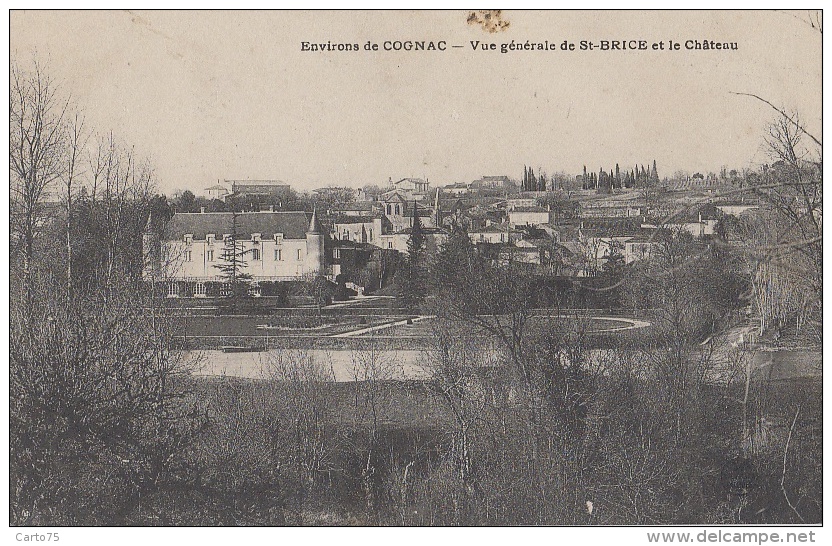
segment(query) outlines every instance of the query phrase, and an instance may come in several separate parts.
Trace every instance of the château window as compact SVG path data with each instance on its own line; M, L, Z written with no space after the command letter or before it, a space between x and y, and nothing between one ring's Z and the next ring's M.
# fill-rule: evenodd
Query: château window
M206 295L206 287L204 283L196 283L195 287L194 288L194 295L198 297L202 297Z
M339 259L340 257L340 248L336 248L334 249L333 250L333 258L335 259Z
M301 249L297 249L297 259L298 261L302 260L302 251Z
M214 251L212 250L207 250L206 254L206 258L208 262L213 262L214 260Z
M393 248L393 243L392 241L388 241L388 248L391 249Z
M274 254L274 259L275 261L279 261L282 260L282 250L278 248L279 249L275 249Z
M192 260L192 252L191 250L188 250L184 251L184 258L186 262L191 262Z
M252 260L257 261L261 260L261 254L259 249L255 248L256 249L252 249Z

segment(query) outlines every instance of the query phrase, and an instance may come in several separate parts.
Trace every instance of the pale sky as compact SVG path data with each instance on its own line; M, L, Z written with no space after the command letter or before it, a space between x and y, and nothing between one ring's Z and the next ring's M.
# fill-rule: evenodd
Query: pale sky
M736 169L768 161L762 146L765 125L775 115L767 105L729 92L752 92L798 112L809 130L821 134L821 35L792 14L773 12L591 12L503 12L510 27L494 34L466 22L467 12L68 12L17 12L10 13L11 54L24 64L36 56L85 110L88 125L102 133L110 131L153 161L162 192L188 188L198 194L219 179L278 178L301 190L332 184L358 186L411 176L428 177L433 186L502 174L520 178L524 164L577 175L585 163L590 171L656 160L661 177L678 170L717 172L722 164ZM664 41L665 51L471 51L471 39L489 43L587 41L628 40ZM301 42L379 43L378 52L302 52ZM386 40L446 40L447 51L391 52L380 50ZM739 51L686 51L685 40L738 42ZM681 51L667 52L668 39L682 43Z

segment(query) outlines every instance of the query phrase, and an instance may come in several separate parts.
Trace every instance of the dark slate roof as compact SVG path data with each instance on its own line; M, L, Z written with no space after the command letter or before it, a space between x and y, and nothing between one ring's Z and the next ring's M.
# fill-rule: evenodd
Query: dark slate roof
M345 225L354 224L373 223L378 217L360 215L339 215L334 217L332 221L333 224L338 224Z
M541 207L535 206L524 206L520 207L515 207L508 212L541 212L543 213L548 212L547 209Z
M519 233L516 229L508 229L504 226L500 226L492 224L492 225L487 226L480 229L473 230L469 233L475 234L478 233L509 233L507 232L515 233Z
M417 211L418 217L431 217L433 213L430 209L418 207ZM408 217L413 217L413 210L412 206L410 207L406 207L404 211L402 212L401 216Z
M233 193L250 194L262 194L267 195L284 193L290 190L290 185L277 180L234 180L225 182L231 182Z
M352 201L354 202L347 203L337 207L334 207L333 210L348 211L368 211L379 205L377 202L369 201Z
M305 239L310 219L304 211L290 211L288 212L260 212L238 213L237 218L237 234L240 239L249 239L252 233L260 233L262 238L273 238L275 233L282 233L286 239ZM210 233L219 237L232 232L232 213L222 212L215 213L176 213L168 223L164 236L164 240L182 240L186 234L192 234L195 239L205 239L206 235Z

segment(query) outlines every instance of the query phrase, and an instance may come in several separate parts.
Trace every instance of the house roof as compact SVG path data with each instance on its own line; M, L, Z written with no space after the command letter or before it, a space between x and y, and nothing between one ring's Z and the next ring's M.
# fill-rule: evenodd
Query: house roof
M372 210L376 206L380 204L373 201L354 201L349 203L344 204L333 209L333 210L348 211L368 211Z
M227 192L228 191L227 188L219 184L217 184L210 187L204 189L206 190L223 190Z
M422 230L423 234L428 235L436 235L445 234L449 233L445 230L440 228L434 228L422 226ZM412 227L407 227L397 232L393 235L406 234L410 234L412 230Z
M526 206L522 207L516 207L510 210L509 214L517 212L524 213L534 212L537 213L548 213L547 209L541 207L535 206Z
M429 217L433 214L432 210L421 206L417 206L417 213L419 217ZM400 216L409 217L413 217L413 207L406 207Z
M278 180L228 180L231 184L233 193L266 194L281 193L290 190L290 185Z
M382 202L387 203L396 201L403 202L408 202L408 200L397 191L399 190L393 190L388 192L387 192L382 195Z
M356 224L373 223L378 217L369 216L363 215L339 215L332 219L332 224L348 225L352 224Z
M311 220L304 211L290 211L288 212L254 212L237 214L237 234L240 239L249 239L253 233L260 233L263 238L273 238L276 233L282 233L285 239L304 239ZM180 240L187 234L192 234L195 239L205 239L207 234L214 234L218 236L231 233L233 229L233 213L227 212L217 212L213 213L175 213L168 223L164 235L165 240Z
M514 229L507 230L505 226L501 226L492 224L476 230L471 230L470 233L520 233Z
M226 180L226 182L234 185L245 186L260 186L283 187L287 187L290 185L280 180L274 179L251 179L249 180Z

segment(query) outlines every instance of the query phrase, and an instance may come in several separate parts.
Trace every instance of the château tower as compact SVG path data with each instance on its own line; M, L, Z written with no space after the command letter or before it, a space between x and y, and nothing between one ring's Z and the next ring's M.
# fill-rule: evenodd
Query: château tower
M308 274L320 275L324 273L324 237L317 219L317 214L314 208L309 227L306 233L306 251L305 272Z

